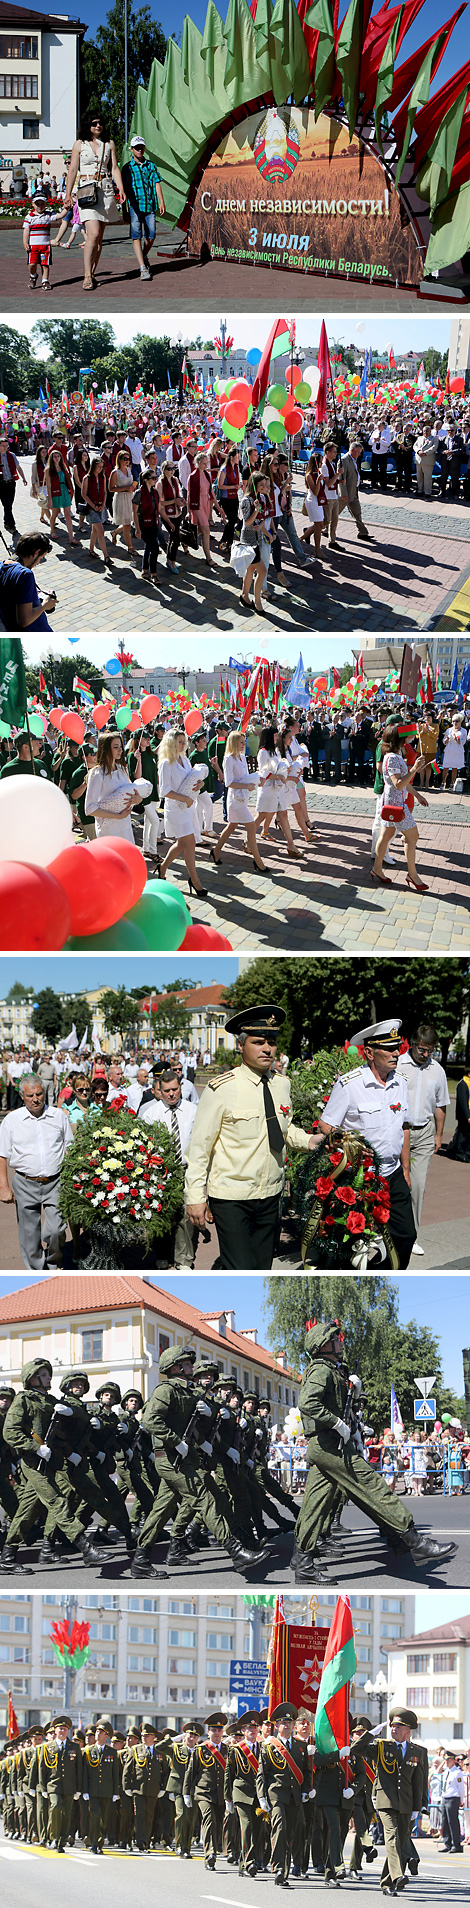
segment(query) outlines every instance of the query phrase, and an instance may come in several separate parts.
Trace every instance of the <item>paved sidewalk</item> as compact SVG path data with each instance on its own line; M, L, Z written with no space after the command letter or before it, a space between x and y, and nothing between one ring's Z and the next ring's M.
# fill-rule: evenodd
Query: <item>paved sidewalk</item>
M141 581L142 544L136 545L136 565L131 565L123 542L116 544L113 574L106 573L101 556L89 558L87 533L76 549L69 548L64 524L59 518L56 543L40 576L44 586L56 590L58 602L52 621L55 637L77 630L114 633L198 630L202 633L233 632L254 635L328 630L339 635L366 629L400 634L437 626L448 604L453 604L452 629L467 627L470 612L464 586L470 570L468 549L470 506L437 505L391 493L385 497L366 488L360 492L363 514L371 535L370 544L358 540L355 525L346 509L340 516L337 548L322 542L322 562L301 570L282 533L283 565L289 588L275 588L272 569L268 584L275 589L272 600L265 602L263 617L240 606L240 583L229 563L218 558L219 531L211 542L216 571L208 571L201 551L181 557L178 577L170 576L162 560L157 587ZM37 528L39 510L29 495L31 458L20 458L29 484L16 486L15 515L19 530ZM306 527L301 512L305 485L298 474L294 480L294 514L299 534Z

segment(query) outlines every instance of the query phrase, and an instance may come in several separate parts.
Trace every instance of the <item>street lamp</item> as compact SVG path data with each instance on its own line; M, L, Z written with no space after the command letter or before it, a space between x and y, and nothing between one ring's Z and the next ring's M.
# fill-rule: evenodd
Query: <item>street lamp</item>
M379 1702L379 1723L382 1724L383 1710L385 1701L389 1692L389 1686L386 1678L380 1669L373 1684L369 1678L364 1685L364 1694L371 1696Z

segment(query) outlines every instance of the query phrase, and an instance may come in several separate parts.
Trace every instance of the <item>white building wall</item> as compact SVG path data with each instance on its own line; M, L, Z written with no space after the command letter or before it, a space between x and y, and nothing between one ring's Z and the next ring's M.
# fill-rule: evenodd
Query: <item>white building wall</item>
M46 177L62 169L64 153L70 154L77 130L77 86L78 36L74 33L62 34L58 31L40 32L41 74L38 100L24 100L12 102L12 110L0 114L0 145L2 157L15 162L22 159L28 171L37 168L38 154L42 153L42 163ZM39 112L35 140L23 139L23 119L35 120ZM28 68L20 61L17 70L37 72L37 63L28 63ZM3 181L8 183L12 164L0 168ZM17 62L8 62L16 72ZM25 31L34 32L31 25Z

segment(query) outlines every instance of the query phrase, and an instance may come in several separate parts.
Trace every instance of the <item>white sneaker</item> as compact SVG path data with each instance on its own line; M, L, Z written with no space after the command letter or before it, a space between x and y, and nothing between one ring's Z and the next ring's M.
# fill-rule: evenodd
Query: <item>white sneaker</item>
M424 1250L416 1241L412 1248L412 1254L422 1256L424 1256Z
M141 269L140 274L141 279L145 280L149 280L151 278L151 274L147 266L143 266L145 267Z
M383 865L389 866L393 866L397 865L395 858L388 854L389 855L385 854L383 861Z

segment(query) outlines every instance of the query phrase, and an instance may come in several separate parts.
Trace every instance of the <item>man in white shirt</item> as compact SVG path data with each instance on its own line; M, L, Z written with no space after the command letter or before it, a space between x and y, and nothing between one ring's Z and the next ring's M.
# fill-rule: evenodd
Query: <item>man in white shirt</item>
M126 1096L126 1087L124 1079L123 1070L119 1063L114 1062L110 1064L108 1079L108 1090L107 1103L109 1104L123 1095Z
M375 1024L354 1034L351 1045L364 1047L365 1064L342 1076L335 1083L320 1122L321 1129L327 1133L336 1127L361 1134L378 1155L382 1177L387 1179L390 1196L390 1217L388 1230L398 1262L392 1269L406 1269L416 1236L410 1190L409 1147L411 1111L405 1080L396 1074L399 1056L401 1020L395 1019Z
M138 1116L143 1096L149 1091L149 1078L146 1068L140 1067L136 1072L135 1078L130 1083L127 1093L127 1101L128 1109Z
M443 1845L440 1852L453 1853L462 1853L462 1846L459 1813L460 1807L464 1805L466 1800L466 1780L456 1761L453 1750L447 1750L445 1756L445 1771L441 1803L442 1829Z
M61 1168L66 1151L73 1141L73 1130L65 1109L46 1107L43 1085L34 1074L23 1079L21 1087L22 1107L6 1116L0 1130L0 1202L7 1204L16 1202L19 1240L22 1259L27 1271L61 1266L66 1227L58 1208ZM13 1170L12 1190L8 1184L7 1161ZM41 1215L44 1210L43 1233L41 1238Z
M140 1116L145 1123L151 1125L157 1123L164 1124L173 1137L185 1172L187 1160L187 1150L197 1108L192 1102L182 1098L177 1073L169 1067L154 1084L153 1093L155 1097L143 1106ZM192 1269L197 1235L194 1225L188 1219L184 1206L175 1226L168 1261L159 1261L159 1270L167 1264L181 1270Z
M422 1023L411 1037L409 1051L400 1056L396 1071L406 1082L411 1107L410 1154L411 1195L415 1225L418 1232L421 1218L427 1175L431 1159L441 1148L447 1106L451 1103L444 1068L432 1057L438 1040L433 1025ZM412 1250L415 1255L423 1256L423 1248L415 1241Z

